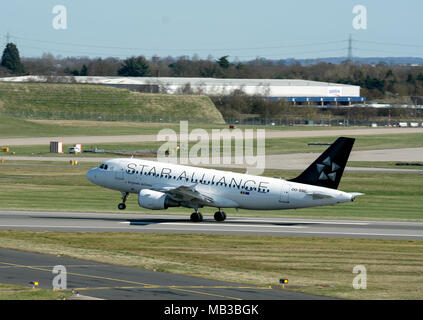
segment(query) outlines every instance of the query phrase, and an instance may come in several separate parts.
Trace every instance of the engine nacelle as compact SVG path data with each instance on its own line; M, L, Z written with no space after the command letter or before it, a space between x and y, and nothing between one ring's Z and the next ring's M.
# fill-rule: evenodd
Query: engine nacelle
M180 206L180 203L170 198L167 194L160 192L148 189L144 189L139 192L138 198L138 202L140 206L148 209L155 210L159 210L166 209L169 207L176 207Z

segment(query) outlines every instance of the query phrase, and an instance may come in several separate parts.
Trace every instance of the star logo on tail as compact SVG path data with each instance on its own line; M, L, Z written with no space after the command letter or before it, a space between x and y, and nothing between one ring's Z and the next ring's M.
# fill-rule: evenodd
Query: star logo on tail
M331 157L327 157L321 164L316 164L318 173L320 174L318 179L321 180L326 180L330 179L331 181L335 181L337 172L336 171L341 167L338 165L329 158Z

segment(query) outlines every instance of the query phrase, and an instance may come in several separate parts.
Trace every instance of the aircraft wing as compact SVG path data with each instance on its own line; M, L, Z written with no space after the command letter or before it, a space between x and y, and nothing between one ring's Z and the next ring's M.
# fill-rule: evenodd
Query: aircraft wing
M207 204L211 204L214 202L212 198L205 195L195 190L196 183L191 185L181 186L176 187L162 186L156 186L150 189L162 192L167 194L177 201L186 201L199 200Z

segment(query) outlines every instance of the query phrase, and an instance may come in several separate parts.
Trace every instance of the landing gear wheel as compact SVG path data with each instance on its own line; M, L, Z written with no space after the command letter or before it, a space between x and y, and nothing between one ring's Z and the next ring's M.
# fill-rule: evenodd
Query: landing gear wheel
M201 213L199 212L195 212L191 214L190 220L193 222L201 222L203 221L203 217Z
M119 210L123 210L126 209L126 205L125 203L129 194L128 192L122 192L122 203L120 203L118 204L118 208Z
M226 219L226 215L225 212L221 211L217 211L216 213L215 211L214 218L215 220L219 222L224 221Z

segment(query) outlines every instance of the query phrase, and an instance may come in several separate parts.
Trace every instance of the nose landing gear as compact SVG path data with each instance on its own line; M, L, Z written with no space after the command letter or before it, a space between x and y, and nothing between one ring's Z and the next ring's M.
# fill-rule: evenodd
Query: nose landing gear
M118 204L118 208L119 210L123 210L126 209L126 205L125 203L127 199L129 193L127 192L122 192L122 203L120 203Z

